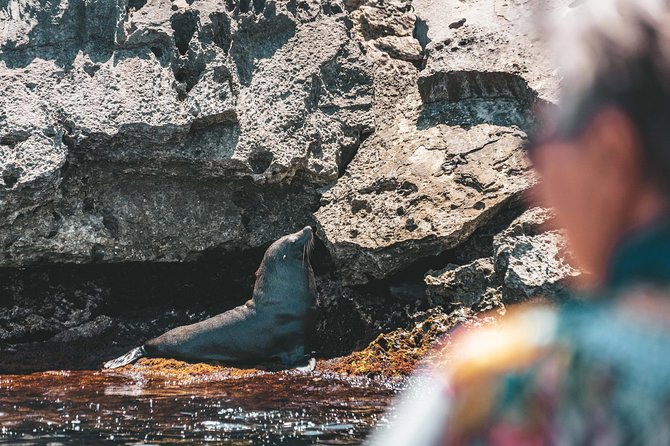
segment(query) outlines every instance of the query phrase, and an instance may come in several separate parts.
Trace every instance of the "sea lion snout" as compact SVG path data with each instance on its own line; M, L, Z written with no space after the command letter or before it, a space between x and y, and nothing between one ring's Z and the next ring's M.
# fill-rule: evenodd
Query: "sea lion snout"
M309 225L301 230L287 235L274 242L268 249L264 257L269 263L272 259L283 260L289 258L301 261L305 258L305 256L310 254L314 244L313 230Z
M296 241L304 244L313 239L313 231L311 227L307 226L297 233L298 237Z
M284 237L289 243L295 246L301 247L305 245L311 245L313 238L313 231L310 226L306 226L306 227L299 231Z
M314 237L312 227L308 226L299 231L288 236L288 242L285 253L290 257L303 263L305 258L308 258L312 251L314 244ZM283 257L285 260L286 256Z

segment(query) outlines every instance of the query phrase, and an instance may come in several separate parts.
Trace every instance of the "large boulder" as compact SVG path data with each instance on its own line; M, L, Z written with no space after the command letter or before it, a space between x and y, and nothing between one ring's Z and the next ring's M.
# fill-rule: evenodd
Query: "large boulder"
M422 259L438 255L459 246L478 228L485 224L535 182L521 146L533 121L533 110L539 101L553 100L559 84L538 42L528 49L528 40L533 37L516 25L523 19L508 23L515 10L529 9L524 5L506 6L496 1L469 3L414 0L409 8L409 2L367 2L352 14L355 28L366 44L367 54L374 61L376 132L364 142L342 178L322 196L322 206L315 214L319 233L326 243L345 281L350 284L361 284L391 277ZM412 35L425 49L423 70L415 71L412 60L377 44L382 37L407 38L413 20L414 30ZM567 7L558 0L549 6L554 9Z
M494 237L494 259L495 269L502 283L505 302L520 302L535 297L544 297L551 298L565 293L570 283L583 274L570 263L570 255L565 238L560 231L546 228L553 217L551 211L541 208L533 208L525 213L512 223L508 229Z
M521 215L493 239L493 256L478 259L462 265L451 264L440 270L427 272L424 281L427 286L426 296L431 304L449 308L455 306L470 308L493 302L501 302L505 304L514 304L537 298L557 299L566 295L571 281L576 279L583 273L569 263L571 258L564 235L560 231L551 229L552 211L542 208L532 208Z
M20 2L12 0L0 13L0 85L2 89L0 131L0 266L22 266L40 261L85 263L92 262L162 261L188 260L211 248L233 249L261 246L310 222L319 197L318 187L334 183L364 137L374 130L372 74L358 44L351 36L345 12L327 2L301 2L299 8L294 0L169 2L156 0Z

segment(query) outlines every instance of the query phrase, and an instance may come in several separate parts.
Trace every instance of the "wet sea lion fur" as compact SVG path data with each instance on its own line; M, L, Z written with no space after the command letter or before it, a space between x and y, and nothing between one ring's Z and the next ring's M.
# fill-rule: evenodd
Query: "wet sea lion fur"
M273 243L267 250L257 272L252 298L244 304L216 316L194 324L177 327L149 341L118 358L105 363L104 367L110 369L127 365L142 357L167 357L186 360L215 360L230 363L244 363L251 364L279 360L284 368L308 365L311 369L315 363L305 353L306 338L316 301L315 282L309 256L313 245L313 230L308 226L300 231L283 237Z

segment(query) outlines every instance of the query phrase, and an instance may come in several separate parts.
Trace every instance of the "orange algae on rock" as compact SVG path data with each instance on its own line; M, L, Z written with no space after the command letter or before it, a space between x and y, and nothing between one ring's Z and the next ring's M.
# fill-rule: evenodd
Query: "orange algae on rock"
M461 308L449 314L438 313L430 315L410 330L400 329L381 334L364 349L339 358L317 361L317 372L376 378L403 378L412 373L421 363L426 362L438 365L449 361L451 356L449 332L457 326L462 326L467 329L479 327L493 323L505 312L504 306L499 306L497 311L480 314L474 309ZM238 368L214 362L202 363L190 363L170 358L142 358L134 364L117 369L121 373L139 375L146 379L159 379L174 382L214 381L248 377L266 373L268 371L257 368Z
M461 308L448 315L442 314L430 316L410 330L399 329L388 333L381 334L364 349L346 356L329 361L329 368L338 373L355 376L384 377L404 377L412 373L422 362L441 363L449 360L450 352L449 332L458 325L473 328L496 322L496 313L490 313L482 317L477 316L472 310Z
M163 379L178 382L209 381L248 377L265 373L263 370L250 368L244 369L227 366L215 363L190 363L174 359L166 358L142 358L134 364L117 369L120 373L138 374L148 379Z

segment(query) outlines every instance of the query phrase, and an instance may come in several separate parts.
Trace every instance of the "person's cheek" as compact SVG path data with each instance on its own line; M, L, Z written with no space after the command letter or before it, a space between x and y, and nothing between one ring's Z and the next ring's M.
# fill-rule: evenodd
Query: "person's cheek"
M554 209L563 214L564 203L566 199L564 192L564 186L562 178L561 158L557 152L553 147L539 148L535 158L535 169L539 177L539 182L536 188L536 196L540 205L545 207Z
M590 220L589 193L585 188L583 171L568 147L546 147L537 154L535 166L540 178L536 193L541 205L556 210L556 226L565 230L570 247L580 263L584 260L589 248L588 224L585 220Z

